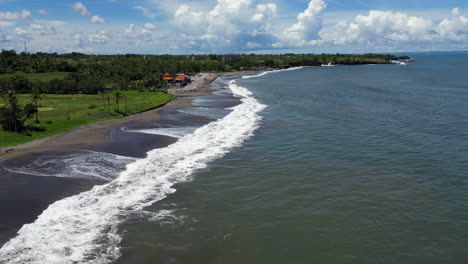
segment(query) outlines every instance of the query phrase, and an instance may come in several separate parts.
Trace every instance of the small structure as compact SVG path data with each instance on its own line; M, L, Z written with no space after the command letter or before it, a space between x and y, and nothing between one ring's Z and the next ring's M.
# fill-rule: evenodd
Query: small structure
M163 76L163 80L165 80L169 82L173 82L174 80L174 79L169 73L165 73Z
M185 74L180 74L176 77L175 82L175 83L180 85L182 87L186 86L190 81L190 77L189 79Z

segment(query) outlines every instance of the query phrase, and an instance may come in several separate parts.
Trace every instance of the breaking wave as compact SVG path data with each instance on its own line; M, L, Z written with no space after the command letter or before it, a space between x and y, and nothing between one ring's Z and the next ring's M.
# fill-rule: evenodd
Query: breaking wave
M277 70L268 71L262 72L258 74L252 75L248 75L241 77L244 79L254 78L263 76L271 73L275 73L279 72L288 71L296 70L304 68L304 66L299 66L301 67L293 67L285 69Z
M133 129L121 128L121 130L125 132L136 133L142 133L147 134L160 135L167 136L175 138L181 138L188 134L192 133L197 129L194 127L163 127L159 128L155 128L137 129Z
M107 181L113 180L119 176L119 173L126 169L126 165L136 161L136 158L117 155L101 152L97 152L86 150L63 150L59 151L52 151L36 155L19 158L6 162L1 166L6 170L12 172L40 176L69 177L76 178L97 179Z
M119 245L121 239L117 228L130 214L135 213L175 192L174 184L189 180L195 171L206 167L207 163L223 156L234 148L238 147L248 138L252 136L261 119L257 113L267 107L258 102L247 89L238 86L234 81L230 81L229 87L235 95L241 98L241 103L233 108L232 112L223 118L208 124L185 136L175 143L165 148L153 150L147 153L147 157L127 165L126 170L121 173L118 178L109 183L95 187L91 190L53 203L40 215L34 223L24 225L18 232L17 236L5 244L0 250L0 262L5 264L46 263L50 264L69 263L86 263L101 264L113 262L120 256Z

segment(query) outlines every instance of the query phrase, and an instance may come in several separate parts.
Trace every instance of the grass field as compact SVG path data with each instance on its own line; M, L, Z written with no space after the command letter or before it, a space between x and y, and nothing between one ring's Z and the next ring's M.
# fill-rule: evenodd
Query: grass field
M50 73L25 73L5 74L0 74L0 79L8 79L16 75L18 75L23 76L27 78L31 81L40 81L47 82L53 79L63 79L70 73L66 72L52 72Z
M121 94L127 97L127 105L122 98L119 107L120 111L117 111L117 105L115 101L115 97L111 94L91 95L60 95L50 94L42 95L42 99L39 102L39 124L33 123L34 119L28 120L28 124L32 124L38 127L47 129L43 132L35 131L29 131L30 135L13 133L0 130L0 146L12 146L59 133L85 124L112 119L120 118L124 116L137 113L157 107L166 103L175 97L162 92L150 92L128 91ZM31 101L31 96L27 94L22 94L18 96L22 106ZM108 96L110 100L110 108L108 105Z

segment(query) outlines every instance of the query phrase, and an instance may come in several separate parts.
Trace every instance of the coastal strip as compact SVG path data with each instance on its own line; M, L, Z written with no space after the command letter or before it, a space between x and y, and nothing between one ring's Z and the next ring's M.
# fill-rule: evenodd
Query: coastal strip
M26 224L18 231L18 235L4 244L0 250L0 259L6 263L16 264L23 263L97 263L104 264L111 263L121 256L119 245L122 239L119 227L129 214L137 212L175 192L174 184L189 180L195 172L206 167L209 162L220 158L241 144L253 135L262 117L257 114L266 107L255 99L248 89L238 86L234 80L230 80L228 87L241 103L232 108L231 112L224 117L201 127L165 148L157 149L148 152L146 157L128 165L118 178L106 184L94 186L91 190L58 201L52 204L32 223Z
M81 148L98 145L106 143L106 138L108 134L112 129L129 122L144 122L157 121L161 119L160 112L162 109L191 107L192 106L190 97L206 95L211 93L210 83L216 79L218 75L215 73L202 73L199 77L195 78L190 84L182 88L175 88L169 89L168 93L177 97L176 99L162 106L140 113L132 115L119 119L108 120L89 124L58 134L46 137L11 147L6 147L0 150L0 162L29 154L62 149Z

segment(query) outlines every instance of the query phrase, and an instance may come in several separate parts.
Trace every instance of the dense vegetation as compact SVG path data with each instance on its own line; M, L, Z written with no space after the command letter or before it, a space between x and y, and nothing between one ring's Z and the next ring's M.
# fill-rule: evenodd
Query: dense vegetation
M125 91L118 94L113 93L90 95L79 94L69 95L65 95L43 94L38 101L39 122L36 122L35 116L30 113L30 119L24 123L28 129L22 133L18 133L3 131L0 130L0 146L11 146L47 136L52 135L86 124L110 119L114 119L137 113L162 105L173 99L173 97L163 92L145 91ZM17 105L21 106L30 104L34 96L33 94L19 94L17 97ZM5 104L0 101L0 108L4 108ZM118 102L115 98L119 98Z
M3 50L0 54L0 126L0 145L11 145L27 141L47 135L52 135L83 124L112 118L116 118L146 110L168 102L172 97L162 91L169 86L162 78L164 73L169 73L173 76L179 73L195 73L211 71L227 71L270 68L285 68L299 66L317 66L328 63L339 64L385 64L394 59L408 58L381 54L366 54L362 55L346 54L297 54L265 55L247 54L239 55L232 54L224 55L136 55L132 54L120 55L87 55L79 53L60 54L54 53L24 53L18 54L12 50Z
M152 88L165 87L161 77L166 71L172 75L179 73L196 73L206 71L224 71L267 67L276 68L285 68L297 66L316 66L331 62L335 64L352 64L387 63L392 59L399 58L393 55L373 54L356 55L352 54L323 54L319 55L311 54L259 55L169 55L87 55L78 53L62 54L37 53L33 54L25 53L18 54L14 51L3 50L0 54L0 89L13 89L18 93L30 93L36 86L42 93L57 94L95 94L101 92L106 88L110 88L122 90L140 90L146 88Z

